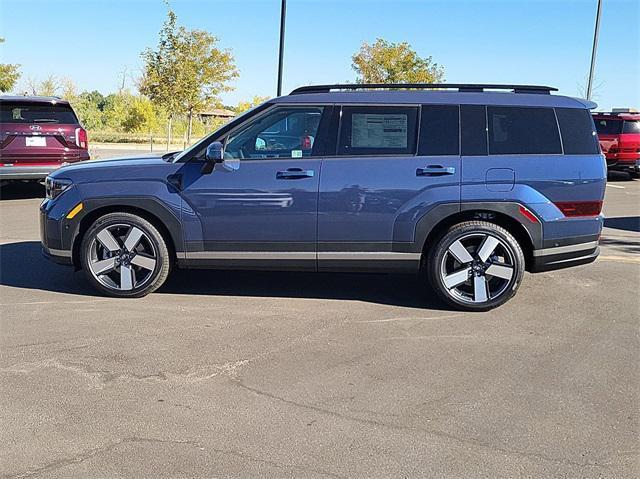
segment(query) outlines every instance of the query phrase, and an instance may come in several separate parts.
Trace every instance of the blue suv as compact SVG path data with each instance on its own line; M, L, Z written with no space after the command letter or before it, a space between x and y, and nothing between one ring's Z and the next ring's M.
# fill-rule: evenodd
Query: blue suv
M161 287L172 268L200 268L342 272L416 272L418 281L427 280L439 297L453 307L475 311L489 310L506 302L516 293L525 271L535 272L589 263L598 256L598 241L603 223L601 210L606 181L606 167L589 110L596 106L593 102L550 94L556 89L542 86L423 84L381 85L352 84L302 87L249 111L186 150L156 158L99 161L64 167L46 178L47 197L40 207L41 237L45 256L84 270L89 281L104 294L120 297L141 297Z

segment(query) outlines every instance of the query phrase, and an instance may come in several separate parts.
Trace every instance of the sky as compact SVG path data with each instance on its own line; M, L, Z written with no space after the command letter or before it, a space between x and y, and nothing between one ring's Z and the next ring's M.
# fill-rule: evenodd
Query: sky
M422 56L432 56L434 61L444 66L446 83L487 83L540 84L558 87L562 95L583 96L586 88L594 29L597 0L439 0L288 0L283 85L285 93L300 85L355 81L350 58L364 41L373 42L380 37L392 42L406 41ZM0 47L0 63L21 63L22 84L29 78L40 80L52 75L73 80L80 90L97 90L105 94L117 90L124 71L130 88L134 89L142 68L140 53L147 47L155 47L167 10L162 0L0 0L0 35L7 40ZM254 96L275 96L278 52L280 0L169 0L179 22L189 29L207 30L219 38L219 46L233 52L241 76L232 84L236 89L221 96L224 104L231 105ZM640 107L640 0L604 0L593 97L601 110L616 107Z

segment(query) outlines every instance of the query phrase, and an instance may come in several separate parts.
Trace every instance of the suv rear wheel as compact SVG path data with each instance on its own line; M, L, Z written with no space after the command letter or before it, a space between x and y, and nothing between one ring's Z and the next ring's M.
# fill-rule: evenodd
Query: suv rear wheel
M481 221L469 221L452 226L429 251L427 270L429 282L440 298L456 308L471 311L486 311L501 305L515 295L524 274L525 262L523 251L516 239L505 229L492 223Z
M91 226L83 238L80 254L82 266L89 280L99 291L115 297L142 297L154 291L162 285L168 276L170 268L170 256L165 240L153 224L141 217L128 213L110 213L96 220Z

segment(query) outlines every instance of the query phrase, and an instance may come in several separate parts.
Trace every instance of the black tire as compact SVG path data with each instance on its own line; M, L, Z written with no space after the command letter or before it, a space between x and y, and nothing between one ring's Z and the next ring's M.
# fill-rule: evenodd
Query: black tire
M137 298L145 296L159 288L168 277L171 267L171 256L165 240L162 235L154 225L142 217L129 213L109 213L97 219L88 229L82 240L79 253L81 265L89 281L98 291L109 296L127 298ZM134 270L133 278L130 289L117 289L104 283L111 280L104 275L97 275L92 271L90 263L96 264L97 259L92 256L97 248L101 248L104 255L110 259L115 259L120 265L109 274L116 275L117 282L118 269L122 268L120 261L121 253L130 254L130 258L125 258L127 267ZM144 235L138 244L129 252L124 243L125 237L117 237L118 231L125 230L129 226L131 232L135 228L141 231ZM116 253L107 250L97 236L107 228L115 228L112 236L118 241L123 249ZM141 268L135 265L133 257L151 257L155 262L152 268ZM138 274L143 277L139 284L136 283ZM138 251L143 248L149 251Z
M489 222L481 221L467 221L453 226L441 235L427 252L426 267L429 283L438 296L446 303L454 308L469 311L487 311L502 305L514 296L523 278L525 267L525 258L520 244L505 228ZM459 240L467 242L478 241L477 250L472 244L470 255L474 261L470 263L458 262L450 247ZM478 255L484 240L491 236L494 243L497 239L502 256L488 259L483 262ZM455 287L446 287L445 282L445 275L448 279L452 277L446 275L447 265L451 265L458 274L462 274L457 280L464 277L463 271L469 275L467 280ZM483 301L479 294L477 301L475 290L475 276L483 276L482 283L486 282L485 291L487 299ZM504 265L512 267L510 273L506 270L511 276L507 279L488 274ZM492 296L491 289L492 285L497 285L496 295ZM471 298L467 298L464 289L474 290L470 294ZM503 263L504 257L509 259ZM488 270L493 265L494 269Z

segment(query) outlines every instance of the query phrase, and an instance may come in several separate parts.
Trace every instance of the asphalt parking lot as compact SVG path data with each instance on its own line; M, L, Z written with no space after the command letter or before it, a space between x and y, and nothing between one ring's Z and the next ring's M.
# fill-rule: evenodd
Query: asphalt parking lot
M623 477L640 477L640 327L640 182L615 178L607 187L601 257L593 265L527 276L516 298L500 309L480 314L452 312L437 302L414 276L339 275L232 272L177 272L159 292L140 300L117 300L97 296L80 274L48 262L40 254L36 211L43 191L38 187L10 186L3 188L0 209L0 477Z

